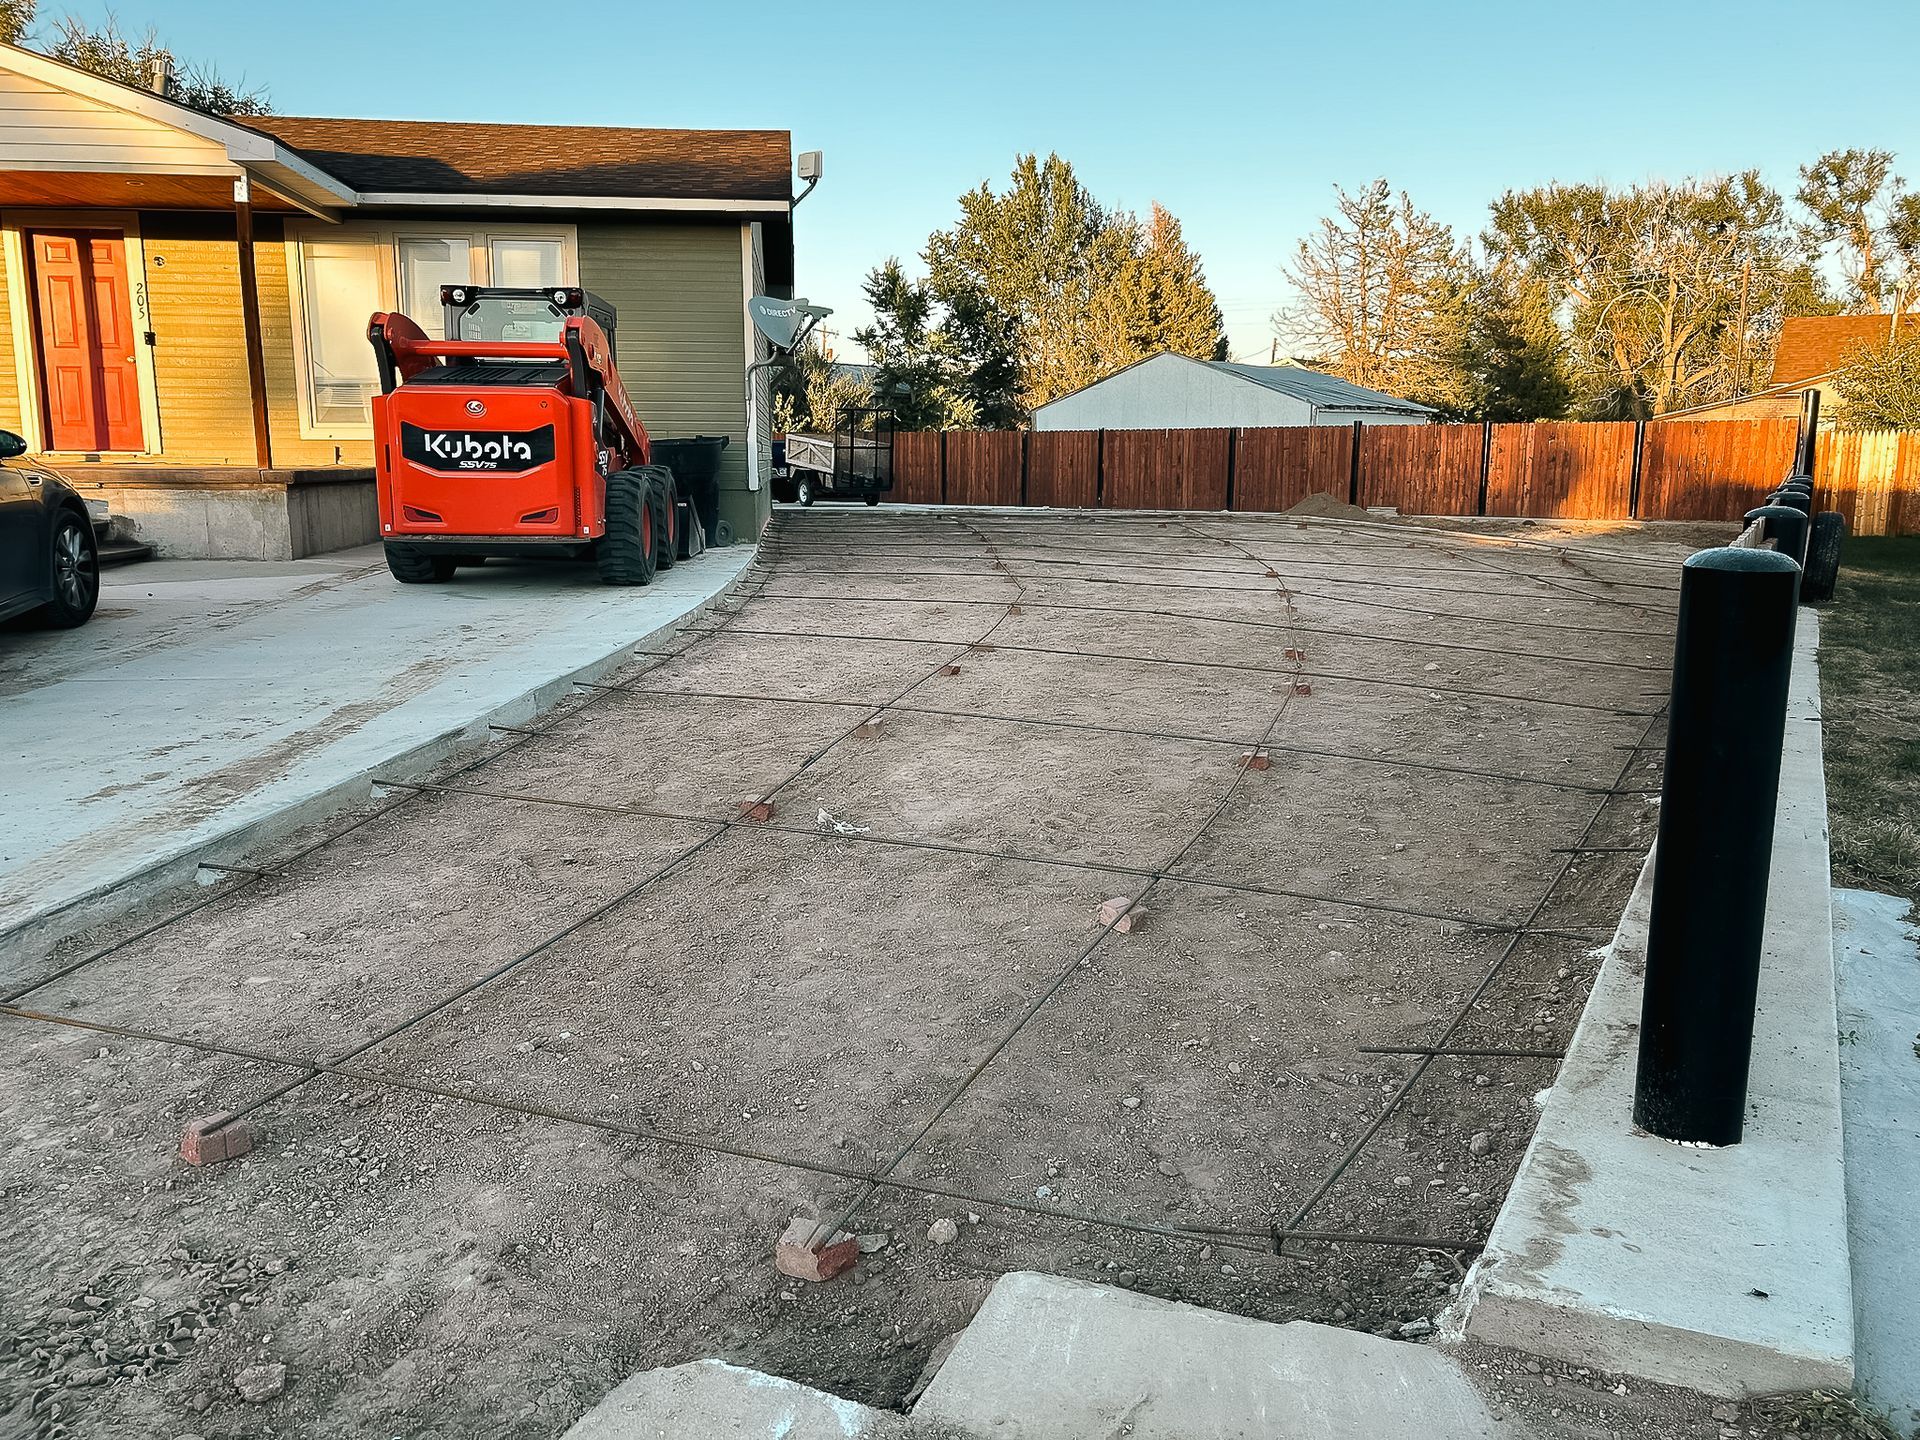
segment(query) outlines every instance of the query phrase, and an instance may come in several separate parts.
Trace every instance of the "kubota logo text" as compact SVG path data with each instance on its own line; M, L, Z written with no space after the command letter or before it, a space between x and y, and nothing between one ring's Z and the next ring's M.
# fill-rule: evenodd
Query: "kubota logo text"
M449 430L430 429L402 422L402 456L420 466L439 471L483 471L520 472L554 461L554 429L551 425L524 432Z

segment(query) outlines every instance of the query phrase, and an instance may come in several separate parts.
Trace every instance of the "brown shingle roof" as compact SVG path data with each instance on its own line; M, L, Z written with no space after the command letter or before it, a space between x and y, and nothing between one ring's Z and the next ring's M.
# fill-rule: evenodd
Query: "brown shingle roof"
M791 195L790 132L685 130L292 117L274 115L235 121L277 138L327 172L363 192L453 193L786 201Z
M1890 315L1793 317L1785 320L1779 337L1771 383L1776 385L1793 383L1829 374L1843 363L1845 351L1857 344L1875 345L1886 342L1890 334ZM1920 316L1903 316L1900 323L1902 336L1920 332Z

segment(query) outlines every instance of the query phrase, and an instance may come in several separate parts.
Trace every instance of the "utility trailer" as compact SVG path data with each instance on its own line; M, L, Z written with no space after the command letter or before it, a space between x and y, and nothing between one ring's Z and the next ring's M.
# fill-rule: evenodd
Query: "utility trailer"
M785 476L776 478L776 499L808 506L820 499L860 499L869 505L877 505L882 494L893 489L894 416L890 410L871 407L851 407L843 412L832 434L789 432L785 438L784 456Z
M646 585L659 570L706 548L701 513L713 513L700 486L718 486L710 473L688 486L660 463L617 373L613 358L614 308L575 286L540 289L451 285L442 287L444 338L434 338L399 311L376 313L368 325L381 385L372 403L379 517L390 572L403 584L442 583L460 566L493 557L591 559L608 585Z

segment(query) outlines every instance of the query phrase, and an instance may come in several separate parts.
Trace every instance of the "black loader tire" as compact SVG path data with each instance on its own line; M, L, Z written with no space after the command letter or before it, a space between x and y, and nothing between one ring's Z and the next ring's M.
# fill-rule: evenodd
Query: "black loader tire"
M677 513L674 479L669 468L655 465L643 468L653 477L651 502L655 513L654 530L656 546L656 571L670 570L678 557Z
M1840 566L1840 555L1845 529L1845 520L1841 513L1828 511L1817 514L1812 520L1801 587L1802 599L1823 602L1833 597Z
M85 623L94 614L101 586L97 544L90 520L68 509L58 511L52 528L50 561L51 601L32 616L37 623L50 628L75 628Z
M399 544L387 543L385 547L385 556L390 572L397 581L404 584L435 584L444 583L451 579L459 562L457 556L436 554Z
M607 477L606 531L596 547L596 559L602 584L640 587L650 583L655 575L657 555L655 513L651 500L653 487L644 469L617 472Z

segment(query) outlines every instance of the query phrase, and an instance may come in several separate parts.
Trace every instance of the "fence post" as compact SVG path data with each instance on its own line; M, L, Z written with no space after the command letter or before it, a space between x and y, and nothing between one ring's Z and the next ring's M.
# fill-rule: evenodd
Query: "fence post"
M1226 470L1225 500L1224 509L1229 512L1234 510L1236 456L1239 431L1237 427L1229 428Z
M1030 444L1031 432L1020 431L1020 461L1019 504L1023 509L1029 505L1029 488Z
M1480 464L1478 494L1475 515L1484 517L1487 513L1493 421L1482 421L1482 450Z
M939 491L941 504L947 504L947 431L943 429L937 433L940 437L939 450Z
M1101 428L1096 433L1095 508L1104 508L1104 465L1105 429Z
M1348 504L1358 507L1360 489L1362 422L1354 421L1352 428Z
M1633 1121L1653 1134L1676 1141L1729 1145L1741 1140L1801 567L1788 556L1768 549L1729 548L1699 551L1683 565L1665 771L1655 859Z
M1802 392L1802 405L1796 442L1795 459L1793 473L1813 477L1817 454L1817 429L1821 394L1817 388L1810 387Z
M1646 422L1642 419L1635 419L1632 446L1629 509L1629 519L1638 520L1640 516Z

